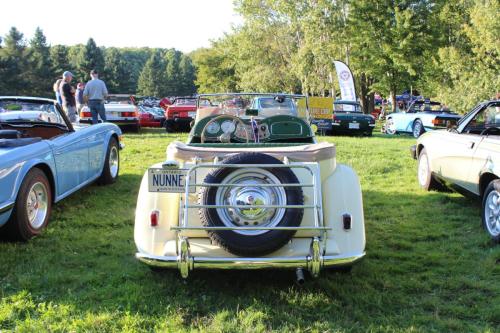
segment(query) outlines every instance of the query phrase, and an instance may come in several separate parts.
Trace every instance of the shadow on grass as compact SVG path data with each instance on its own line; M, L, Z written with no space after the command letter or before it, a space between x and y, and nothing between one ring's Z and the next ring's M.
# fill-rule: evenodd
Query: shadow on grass
M262 315L266 326L271 329L317 327L321 329L364 330L380 327L405 330L414 327L435 330L469 330L473 327L486 328L495 326L495 316L487 310L491 295L498 295L500 288L490 270L499 251L493 251L478 223L480 208L476 203L458 196L436 193L422 195L364 191L367 238L367 257L348 274L324 271L319 279L309 279L301 289L294 284L294 272L287 270L235 271L194 271L188 280L182 280L177 270L154 272L134 259L133 226L133 213L140 175L122 175L117 183L108 187L89 186L59 205L49 232L32 242L11 247L0 244L0 251L6 260L0 265L2 296L7 297L27 291L34 300L69 305L77 316L100 313L133 313L152 322L158 317L181 316L183 325L205 328L227 312L234 318L242 313Z

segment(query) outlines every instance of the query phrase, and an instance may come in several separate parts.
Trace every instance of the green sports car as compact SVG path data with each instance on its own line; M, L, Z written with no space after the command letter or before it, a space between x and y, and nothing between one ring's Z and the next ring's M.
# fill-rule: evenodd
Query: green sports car
M371 136L373 129L375 126L375 118L371 115L362 113L360 104L358 102L338 100L334 102L334 112L332 116L331 127L331 134L351 134Z

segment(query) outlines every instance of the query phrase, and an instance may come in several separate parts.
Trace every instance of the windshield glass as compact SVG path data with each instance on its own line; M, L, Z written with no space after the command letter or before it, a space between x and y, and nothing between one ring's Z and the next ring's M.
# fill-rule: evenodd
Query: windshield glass
M17 123L15 122L52 123L65 124L63 119L58 112L54 104L48 101L33 101L11 100L0 100L0 122Z
M195 98L177 98L174 103L174 105L189 105L193 106L197 104L196 103L197 99Z
M443 110L443 108L441 104L436 102L427 103L421 102L415 102L412 106L410 111L413 112L439 112Z
M359 104L355 104L339 103L334 103L334 112L357 112L361 113L361 107Z
M107 103L118 104L133 104L133 103L130 96L126 95L109 95L106 101Z
M306 97L302 95L270 94L243 94L226 94L200 95L198 106L197 121L208 116L227 114L243 118L249 118L253 116L257 118L265 118L278 115L288 115L302 118L308 121L309 117Z

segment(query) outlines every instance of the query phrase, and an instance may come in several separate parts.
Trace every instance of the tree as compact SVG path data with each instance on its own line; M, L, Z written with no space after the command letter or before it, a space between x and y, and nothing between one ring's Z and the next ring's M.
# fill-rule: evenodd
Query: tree
M105 79L108 89L112 93L133 93L134 91L130 90L130 72L127 67L127 65L118 49L114 48L110 48L106 50L105 57L105 63L103 77Z
M179 94L186 96L195 94L196 90L195 81L196 77L195 68L190 58L183 54L180 61L179 66L179 70L181 74L181 79L180 83Z
M180 62L181 52L174 49L170 49L165 53L164 60L165 67L164 78L164 87L163 96L177 96L181 95L182 77L180 70Z
M35 96L47 96L52 87L54 74L50 56L50 47L47 43L42 30L38 27L36 30L34 35L30 42L30 46L31 50L29 60L30 67L29 78L32 88L31 94Z
M7 95L30 95L30 86L26 75L28 72L28 64L27 60L29 56L29 51L26 45L23 34L14 27L12 27L4 40L6 46L2 48L0 56L0 62L2 65L2 73L3 89L2 94Z
M498 19L500 12L500 5L498 1L490 0L475 0L475 1L462 3L454 8L446 7L452 14L457 12L461 14L457 16L449 15L460 19L453 21L454 28L450 34L450 44L440 49L437 66L445 79L434 86L436 95L453 109L463 112L468 110L481 100L492 98L500 89L500 44L498 40L500 33L500 23Z
M82 80L88 78L90 71L93 69L97 70L100 74L104 68L104 60L102 50L98 47L93 39L90 37L87 43L84 48L81 49L76 59L77 79Z
M52 66L52 72L55 77L61 77L62 73L67 70L74 70L70 64L68 54L69 51L67 46L61 45L55 45L50 48L50 58Z
M165 91L164 84L164 75L163 77L164 70L164 66L162 58L159 52L154 52L144 66L140 74L138 82L138 94L146 96L166 96L162 93Z
M191 54L197 73L197 77L195 81L196 86L199 93L210 93L237 92L237 80L233 62L228 55L218 48L217 48L216 44L210 48L202 48L197 50Z

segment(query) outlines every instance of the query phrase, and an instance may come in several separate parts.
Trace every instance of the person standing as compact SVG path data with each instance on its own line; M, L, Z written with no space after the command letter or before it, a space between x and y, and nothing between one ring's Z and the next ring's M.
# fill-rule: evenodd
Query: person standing
M76 103L74 93L75 95L75 89L70 84L74 75L68 71L63 72L63 80L60 87L60 93L62 100L62 105L65 112L71 122L76 122Z
M88 103L92 116L92 124L98 124L98 115L105 123L106 118L104 102L108 95L108 92L104 81L100 80L98 76L98 72L95 70L90 71L91 80L86 83L83 94L84 98Z
M77 118L77 120L85 104L83 96L84 86L85 86L84 83L80 82L81 83L78 83L75 95L76 102L76 106Z
M60 86L62 81L62 79L57 79L53 86L53 90L55 94L56 99L59 104L62 105L62 101L61 96L59 90L60 90Z

